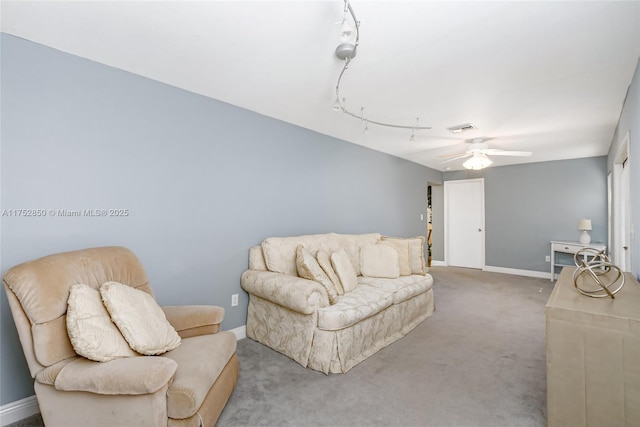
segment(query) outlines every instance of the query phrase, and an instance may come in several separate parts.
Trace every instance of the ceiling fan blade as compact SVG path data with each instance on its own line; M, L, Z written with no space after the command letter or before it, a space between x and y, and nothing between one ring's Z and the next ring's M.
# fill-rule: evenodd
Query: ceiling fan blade
M468 154L468 152L458 152L458 153L443 155L435 157L438 159L449 159L456 158L460 156L463 156Z
M444 164L447 163L464 158L472 156L472 153L466 153L462 154L459 154L454 157L449 158L446 160L440 162L440 164Z
M496 149L487 149L489 150L484 150L484 153L488 155L505 156L509 156L528 157L532 156L532 152L524 151L508 151Z

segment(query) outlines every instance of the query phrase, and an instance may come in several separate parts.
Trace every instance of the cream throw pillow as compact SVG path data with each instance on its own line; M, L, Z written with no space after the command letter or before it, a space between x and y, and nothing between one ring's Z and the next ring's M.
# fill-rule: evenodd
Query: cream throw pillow
M411 267L409 261L409 247L408 242L404 239L384 239L378 244L387 245L393 248L397 251L398 255L399 267L401 276L406 276L412 274Z
M426 265L424 255L424 244L425 240L424 236L420 236L413 238L407 238L407 239L383 236L382 241L401 240L407 241L409 253L409 265L410 263L411 274L426 275Z
M412 274L426 275L426 265L424 257L424 246L425 238L422 236L417 236L419 237L407 239L409 246L409 253L411 270Z
M325 273L314 256L303 245L299 245L296 249L296 264L299 277L318 282L323 285L327 292L330 304L332 305L336 303L338 295L334 286L330 279Z
M362 276L366 277L383 278L387 278L394 279L400 276L399 264L397 251L393 248L386 245L374 244L376 245L367 245L362 247L360 256L361 264L360 265Z
M332 266L329 252L323 250L319 250L316 256L318 263L325 273L329 278L333 284L335 288L338 295L344 295L344 291L341 284L339 279L336 274Z
M104 362L119 358L139 356L130 347L116 326L112 321L110 316L103 304L99 291L85 284L76 284L71 287L68 302L66 321L68 334L73 347L77 354L93 361Z
M351 291L357 287L357 277L350 259L344 249L340 249L339 251L335 252L331 255L331 264L339 279L345 294Z
M116 282L106 282L100 288L100 293L105 306L112 319L132 349L144 355L157 355L177 348L182 340L175 330L167 320L162 310L151 295L135 288Z

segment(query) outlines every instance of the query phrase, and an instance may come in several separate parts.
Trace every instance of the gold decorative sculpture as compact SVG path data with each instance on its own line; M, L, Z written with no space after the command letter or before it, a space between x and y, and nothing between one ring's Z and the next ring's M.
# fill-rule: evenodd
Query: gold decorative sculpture
M592 297L597 298L609 297L613 299L615 294L621 290L624 285L625 280L624 275L620 268L612 263L609 257L606 255L604 250L599 250L592 248L583 248L575 253L574 257L574 261L577 267L573 275L574 286L581 294Z

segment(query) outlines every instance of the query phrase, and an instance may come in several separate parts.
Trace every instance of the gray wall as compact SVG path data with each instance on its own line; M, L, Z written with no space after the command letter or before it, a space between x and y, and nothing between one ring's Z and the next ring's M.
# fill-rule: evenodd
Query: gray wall
M606 156L598 157L487 168L481 171L444 172L444 181L484 177L485 189L485 265L490 266L548 272L551 265L545 261L545 256L550 254L550 240L578 241L577 223L582 218L592 219L593 229L591 235L593 242L607 242L607 187Z
M131 248L144 264L160 304L214 304L226 307L224 330L245 325L248 297L240 288L239 277L248 264L248 248L268 237L330 232L356 233L373 232L406 237L426 234L426 182L443 182L440 172L150 80L3 34L1 72L2 96L1 209L129 209L130 215L122 218L60 217L28 218L2 216L1 265L2 273L15 264L56 252L103 245L122 245ZM4 292L1 298L1 405L34 394ZM240 293L239 307L229 307L233 293Z
M608 171L612 171L616 155L628 131L629 133L629 150L631 197L631 223L635 228L635 237L631 242L631 270L637 278L640 279L640 62L635 71L634 77L628 90L626 98L616 131L613 138L612 143L607 162Z

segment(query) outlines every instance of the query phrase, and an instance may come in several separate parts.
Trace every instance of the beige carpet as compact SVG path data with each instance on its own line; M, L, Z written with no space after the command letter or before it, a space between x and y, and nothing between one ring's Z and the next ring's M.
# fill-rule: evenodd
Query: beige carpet
M458 268L433 267L430 273L434 276L436 313L402 339L380 351L345 374L328 376L302 367L286 357L249 339L239 341L240 375L238 385L219 420L218 426L453 426L461 427L500 426L546 426L545 339L544 308L553 286L549 280L522 277ZM22 427L42 426L38 417Z

